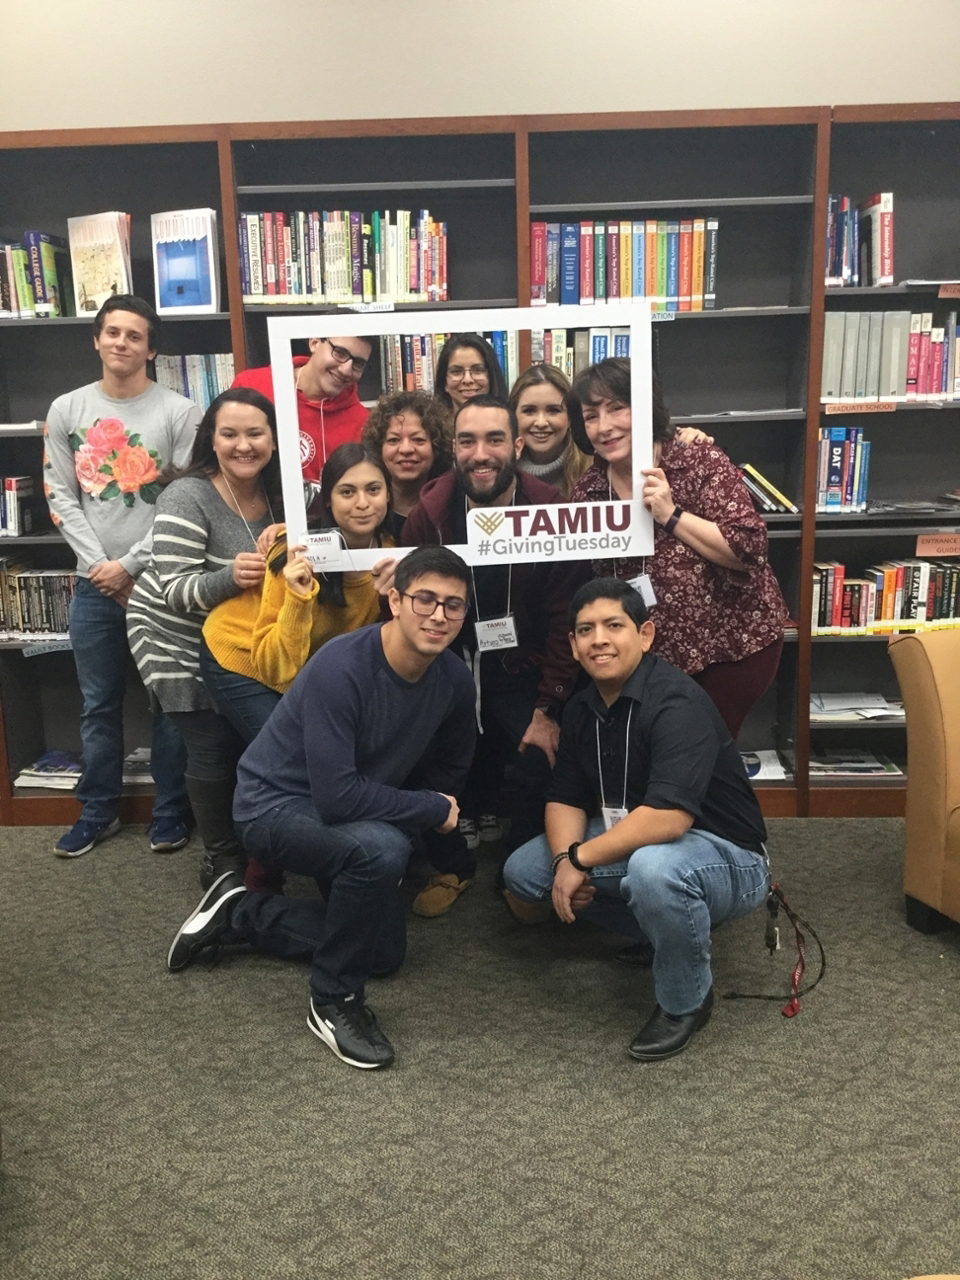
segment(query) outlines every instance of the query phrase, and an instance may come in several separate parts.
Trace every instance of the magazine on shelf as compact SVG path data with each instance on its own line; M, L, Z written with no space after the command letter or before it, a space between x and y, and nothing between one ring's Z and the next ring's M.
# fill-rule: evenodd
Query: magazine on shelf
M790 776L782 763L776 750L762 750L753 752L740 752L749 780L754 781L785 780Z
M94 314L113 295L134 293L130 252L130 214L113 211L103 213L67 219L68 235L77 315Z
M220 310L219 258L216 211L212 209L194 209L165 212L151 215L151 230L156 296L156 308L159 315L215 314Z
M124 758L123 765L122 781L123 785L152 785L154 781L151 771L150 762L150 747L138 747Z
M77 785L83 772L82 758L76 753L54 749L46 752L31 765L23 769L13 782L14 788L53 788L72 791Z

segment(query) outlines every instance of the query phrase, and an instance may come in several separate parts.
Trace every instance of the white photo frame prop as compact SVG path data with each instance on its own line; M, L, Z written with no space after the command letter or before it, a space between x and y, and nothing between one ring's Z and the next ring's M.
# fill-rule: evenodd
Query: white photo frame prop
M300 459L299 427L294 380L291 375L293 340L339 336L416 335L426 333L482 333L496 330L571 329L602 326L630 328L633 494L640 495L643 485L642 470L652 465L652 327L649 306L637 302L600 304L587 309L575 306L395 312L380 310L268 317L267 324L276 411L280 465L289 546L304 545L313 567L334 571L367 570L387 555L405 554L408 549L345 549L336 530L308 533ZM611 501L501 507L476 507L468 512L468 544L450 547L471 565L652 556L654 521L637 496L629 503L611 496Z

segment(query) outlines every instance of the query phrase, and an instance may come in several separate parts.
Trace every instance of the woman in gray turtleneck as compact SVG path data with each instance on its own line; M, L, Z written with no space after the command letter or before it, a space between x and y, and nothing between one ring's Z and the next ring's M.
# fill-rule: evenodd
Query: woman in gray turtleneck
M571 386L564 374L556 367L545 364L535 364L521 375L513 385L509 399L517 414L523 447L518 464L520 468L536 478L557 488L566 496L584 471L590 466L591 459L581 452L572 440L565 402Z

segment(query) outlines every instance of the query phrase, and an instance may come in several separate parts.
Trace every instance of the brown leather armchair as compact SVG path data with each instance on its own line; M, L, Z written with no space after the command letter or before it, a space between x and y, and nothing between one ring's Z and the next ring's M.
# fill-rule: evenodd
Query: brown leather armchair
M922 932L931 934L944 926L944 917L960 922L960 629L896 636L890 640L889 653L898 677L906 713L907 749L907 780L904 885L907 923Z

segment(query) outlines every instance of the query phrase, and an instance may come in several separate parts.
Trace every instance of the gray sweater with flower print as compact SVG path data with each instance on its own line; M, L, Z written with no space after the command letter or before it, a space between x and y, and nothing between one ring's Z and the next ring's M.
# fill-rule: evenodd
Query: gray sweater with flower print
M47 420L44 460L44 488L52 518L77 556L77 573L86 577L93 566L106 560L119 560L128 573L137 577L150 561L155 502L160 491L155 479L167 464L184 465L189 461L201 413L193 402L153 382L141 395L123 401L106 396L97 381L61 396L52 403Z

